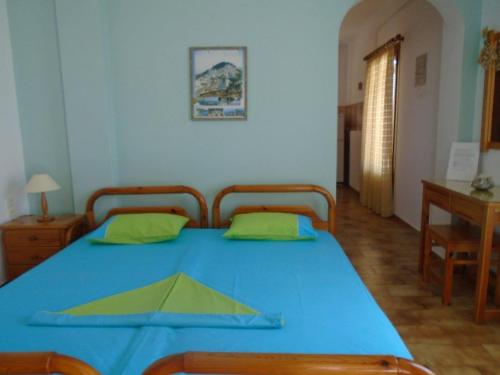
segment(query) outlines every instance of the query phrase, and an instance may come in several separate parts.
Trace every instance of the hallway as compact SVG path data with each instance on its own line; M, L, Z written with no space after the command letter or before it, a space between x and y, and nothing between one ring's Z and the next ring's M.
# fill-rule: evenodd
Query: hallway
M472 322L473 285L460 275L455 276L454 292L451 306L442 306L439 289L422 283L417 272L418 261L419 233L397 218L383 219L361 206L356 191L343 187L337 187L337 238L359 274L377 301L391 320L414 356L416 361L429 367L439 375L500 374L500 326L498 322L480 326Z

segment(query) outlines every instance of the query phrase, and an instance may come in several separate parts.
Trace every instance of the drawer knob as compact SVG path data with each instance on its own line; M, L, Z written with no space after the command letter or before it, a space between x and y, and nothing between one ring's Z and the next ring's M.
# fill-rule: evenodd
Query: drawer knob
M30 241L37 241L38 239L39 238L35 235L31 235L29 238Z

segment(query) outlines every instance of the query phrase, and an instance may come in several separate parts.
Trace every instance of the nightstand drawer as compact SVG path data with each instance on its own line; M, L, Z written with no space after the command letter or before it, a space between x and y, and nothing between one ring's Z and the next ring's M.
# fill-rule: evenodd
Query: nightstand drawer
M6 259L9 265L26 265L31 264L36 265L53 255L61 249L58 247L50 247L31 247L25 248L21 247L17 248L9 248L6 252Z
M59 230L9 230L4 232L4 240L7 247L16 247L39 246L61 246L60 235Z

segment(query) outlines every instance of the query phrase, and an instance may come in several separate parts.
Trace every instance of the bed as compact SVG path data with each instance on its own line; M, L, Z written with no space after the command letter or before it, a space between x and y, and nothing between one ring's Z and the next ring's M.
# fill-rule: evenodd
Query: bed
M140 374L154 362L168 356L186 352L241 352L363 355L380 355L411 360L411 355L394 328L362 282L332 234L335 230L335 209L333 197L323 188L311 185L271 185L239 186L224 188L215 199L212 214L215 228L207 230L207 209L204 197L194 189L187 186L111 188L99 190L88 200L87 217L92 228L100 226L94 215L94 203L102 196L157 194L191 194L198 202L200 218L190 220L177 239L169 242L144 245L91 245L85 236L39 266L0 289L0 352L17 352L54 351L78 358L105 374ZM182 272L219 291L260 311L281 313L286 321L284 327L277 329L203 328L197 327L175 328L161 326L125 327L71 327L31 326L26 323L36 311L56 311L152 283L178 272ZM300 213L311 217L316 228L321 229L316 241L233 241L221 238L228 221L221 218L220 203L227 194L248 192L286 193L297 192L315 192L323 195L328 203L328 221L321 220L310 207L302 206L239 206L234 212L276 211ZM189 216L182 207L156 206L152 207L123 207L111 210L106 216L132 212L168 212Z

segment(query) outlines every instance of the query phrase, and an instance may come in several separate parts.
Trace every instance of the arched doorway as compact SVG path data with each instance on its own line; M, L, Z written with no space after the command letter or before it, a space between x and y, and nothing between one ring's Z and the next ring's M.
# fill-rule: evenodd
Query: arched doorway
M451 143L458 138L460 110L464 32L463 20L455 4L445 0L393 0L375 1L365 0L357 3L346 13L341 27L339 55L339 110L344 113L344 119L347 129L344 133L344 144L348 152L344 152L344 181L354 188L359 187L356 168L359 158L354 156L360 152L361 105L365 95L363 89L365 64L363 56L398 33L402 34L406 39L401 48L399 90L395 157L395 214L419 230L421 189L420 178L444 177ZM423 63L425 76L424 84L415 82L417 60L421 70ZM341 141L342 132L338 132Z

